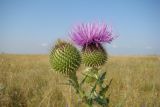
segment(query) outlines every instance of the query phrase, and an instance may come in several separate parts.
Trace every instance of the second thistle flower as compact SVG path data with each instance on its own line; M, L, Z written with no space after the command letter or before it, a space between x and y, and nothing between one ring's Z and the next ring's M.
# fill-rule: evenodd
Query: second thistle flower
M81 62L81 59L79 51L71 44L67 42L63 41L60 41L60 39L52 49L50 55L50 63L52 68L56 71L66 75L72 76L73 73L74 75L76 71L79 67Z
M81 24L77 26L72 30L71 34L71 38L74 43L78 45L82 46L82 61L86 66L93 67L97 67L103 65L107 60L107 53L105 49L103 48L102 43L111 43L114 38L112 35L112 33L108 28L106 24L90 23L86 23L88 24Z

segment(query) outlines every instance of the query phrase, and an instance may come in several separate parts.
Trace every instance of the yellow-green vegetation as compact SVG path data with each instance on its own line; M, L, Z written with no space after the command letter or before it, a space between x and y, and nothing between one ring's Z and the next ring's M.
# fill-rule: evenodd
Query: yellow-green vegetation
M55 74L51 69L49 64L49 60L47 55L13 55L1 54L0 57L0 107L85 107L78 99L78 97L74 94L74 90L68 85L63 85L68 81L65 81L66 77L62 76L59 74ZM106 82L108 83L111 78L113 79L111 86L109 90L110 98L110 107L160 107L160 56L110 56L107 63L102 70L107 70L107 78ZM81 72L84 68L82 66L78 71L79 78L81 76Z

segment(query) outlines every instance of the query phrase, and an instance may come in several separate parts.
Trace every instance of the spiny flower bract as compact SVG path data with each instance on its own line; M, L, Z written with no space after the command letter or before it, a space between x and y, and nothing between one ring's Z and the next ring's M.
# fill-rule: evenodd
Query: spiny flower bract
M56 71L64 74L69 75L73 74L79 67L81 62L81 59L79 51L71 44L64 41L58 41L56 45L52 48L50 55L50 63L52 68Z
M85 66L91 67L95 67L102 66L107 60L107 53L101 44L97 44L97 46L93 44L89 44L91 45L85 46L83 47L82 52L82 61Z

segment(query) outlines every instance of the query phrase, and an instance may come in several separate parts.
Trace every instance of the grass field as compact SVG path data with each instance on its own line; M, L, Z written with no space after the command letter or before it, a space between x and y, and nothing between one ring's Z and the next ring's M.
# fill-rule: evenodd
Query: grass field
M64 83L66 78L58 74L55 74L50 68L47 55L9 55L1 54L0 57L0 107L67 107L68 104L72 107L86 107L78 101L78 97L74 93L74 91L70 89L70 87L58 83ZM113 79L108 95L111 92L110 99L110 107L160 107L160 56L110 56L108 61L103 70L107 71L107 83L112 77ZM79 76L84 67L81 67L78 72Z

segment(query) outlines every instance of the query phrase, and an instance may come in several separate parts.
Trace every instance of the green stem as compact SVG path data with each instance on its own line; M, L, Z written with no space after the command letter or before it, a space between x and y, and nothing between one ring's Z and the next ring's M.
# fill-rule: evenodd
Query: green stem
M76 74L77 73L74 73L68 77L74 82L74 89L75 89L77 94L79 94L79 96L83 99L87 99L84 97L86 97L85 93L82 89L80 83L79 85L78 80Z

